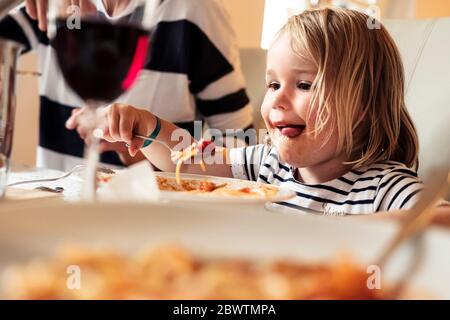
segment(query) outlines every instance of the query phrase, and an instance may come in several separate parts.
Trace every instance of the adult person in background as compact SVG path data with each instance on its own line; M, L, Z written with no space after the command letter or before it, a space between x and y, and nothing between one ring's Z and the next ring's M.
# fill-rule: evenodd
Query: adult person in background
M247 129L253 126L252 109L245 88L245 83L240 67L239 53L235 35L229 17L220 0L159 0L154 17L155 24L152 33L150 59L132 89L115 101L145 108L160 117L175 123L180 127L194 134L194 121L200 116L210 128L222 130L231 129ZM39 55L40 85L40 132L36 166L57 169L65 171L82 162L84 143L77 130L67 130L66 122L84 103L73 93L64 81L57 64L55 52L50 46L46 31L47 0L27 0L25 4L16 9L0 22L0 37L16 40L25 46L24 53L35 49ZM126 146L120 143L113 144L102 141L101 148L102 153L101 162L118 165L127 165L144 158L140 155L134 158L129 157ZM92 2L82 0L70 1L80 6L81 10L96 10L108 17L120 15L122 1L105 0ZM68 121L67 128L72 129L77 128L77 121Z

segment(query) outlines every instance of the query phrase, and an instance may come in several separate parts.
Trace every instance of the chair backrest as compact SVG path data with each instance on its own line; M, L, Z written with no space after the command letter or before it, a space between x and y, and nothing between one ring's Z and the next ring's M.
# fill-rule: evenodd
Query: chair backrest
M418 20L388 20L383 22L394 39L401 53L405 69L406 104L418 131L420 146L420 158L419 173L423 174L429 171L436 162L447 161L450 169L449 155L450 151L450 18L442 18L438 19ZM436 146L444 147L437 153Z
M401 53L405 69L406 102L410 113L416 125L418 131L420 144L420 162L419 173L425 173L437 161L445 158L436 153L436 145L445 145L444 141L448 141L442 153L450 153L450 18L439 18L441 19L417 20L389 20L383 21L396 42ZM265 93L264 75L266 51L262 49L241 49L242 68L247 84L249 95L255 108L255 115L258 120L257 124L262 126L259 109ZM436 136L440 136L441 141L436 142Z
M259 129L265 127L261 117L260 108L266 91L265 80L266 52L266 50L255 48L245 48L240 50L241 68L245 78L247 86L247 92L254 108L254 112L255 126Z

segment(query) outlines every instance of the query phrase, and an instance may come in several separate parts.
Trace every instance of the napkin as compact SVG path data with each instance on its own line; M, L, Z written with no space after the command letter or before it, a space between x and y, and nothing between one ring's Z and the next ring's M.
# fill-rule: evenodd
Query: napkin
M117 172L112 179L98 190L98 196L101 201L112 202L152 202L160 200L160 193L153 169L149 163L145 161L143 161L128 168Z

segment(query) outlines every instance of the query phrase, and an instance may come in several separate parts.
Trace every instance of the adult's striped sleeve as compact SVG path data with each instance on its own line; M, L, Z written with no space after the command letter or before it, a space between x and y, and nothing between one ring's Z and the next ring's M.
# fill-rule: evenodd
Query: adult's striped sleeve
M194 96L197 109L206 120L210 128L223 130L228 129L245 129L253 124L253 114L245 88L245 83L240 66L239 51L235 34L228 15L222 4L217 0L173 0L167 4L175 7L167 10L179 13L176 19L171 19L158 23L152 37L153 47L148 69L163 72L168 72L186 75L189 81L189 90Z
M6 39L16 41L24 46L22 53L25 53L36 48L39 42L48 43L47 37L45 33L41 32L38 28L37 22L28 16L23 5L13 10L9 15L8 15L0 21L0 37Z

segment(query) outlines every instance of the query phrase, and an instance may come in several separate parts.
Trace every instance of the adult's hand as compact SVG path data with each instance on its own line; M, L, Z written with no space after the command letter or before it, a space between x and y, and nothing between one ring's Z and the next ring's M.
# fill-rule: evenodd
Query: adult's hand
M47 30L47 18L48 4L48 0L26 0L25 2L26 6L26 10L29 16L33 19L38 20L38 25L40 30L44 32ZM95 11L96 9L95 5L89 0L57 0L60 1L65 1L68 7L72 5L78 6L81 10L81 14L89 12Z
M48 0L27 0L25 1L26 5L26 10L29 16L33 19L38 20L38 25L40 30L42 31L46 31L47 27L47 18L48 4Z
M124 142L118 142L102 140L99 147L99 152L102 153L108 151L115 151L124 165L128 166L141 161L145 159L144 155L140 152L136 152L133 157L130 154L129 149ZM67 120L66 125L67 130L76 130L80 137L84 140L86 144L90 144L88 132L91 129L84 125L89 122L89 119L86 119L87 115L86 116L87 111L86 107L73 109L71 117ZM101 122L106 119L106 114L110 109L109 107L98 110L100 115L98 120ZM99 127L104 129L105 131L109 131L108 123L104 122L104 123L99 124Z

